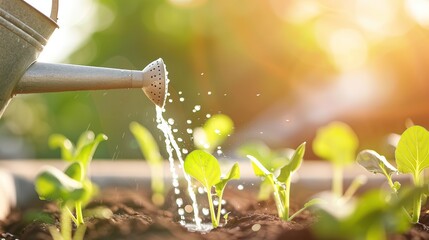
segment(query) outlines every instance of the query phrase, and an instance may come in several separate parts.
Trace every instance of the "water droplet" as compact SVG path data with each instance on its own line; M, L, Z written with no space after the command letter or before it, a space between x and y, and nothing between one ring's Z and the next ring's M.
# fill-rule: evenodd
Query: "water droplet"
M213 204L214 206L218 206L219 205L219 201L217 200L213 200Z
M213 93L210 91L208 91L208 95L211 95Z
M205 216L209 215L209 209L205 208L202 208L202 211L203 215L207 215Z
M174 179L172 183L173 187L176 187L176 189L179 185L179 183L177 179Z
M184 97L180 97L179 100L180 102L184 102L185 98L184 100Z
M258 97L262 94L257 93L259 94L256 94L257 98Z
M223 153L223 151L219 149L216 151L218 155L222 155Z
M185 121L188 123L186 124L191 124L193 122L190 120Z
M224 205L226 204L226 200L222 199L221 204Z
M173 132L176 133L178 132L178 129L172 129Z
M187 225L186 224L186 221L182 220L178 222L183 226Z
M216 134L220 134L220 130L219 129L215 129L214 131Z
M195 105L194 108L195 111L200 111L201 109L201 105Z
M183 139L181 138L176 139L179 141L177 142L183 142Z
M223 216L226 212L226 209L221 209L221 213Z
M211 116L211 114L206 114L206 118L210 118Z
M244 186L240 184L240 185L237 186L238 191L239 190L243 190L244 188Z
M177 203L178 207L181 207L183 205L183 201L182 198L177 198L176 201L176 205Z
M185 210L183 208L179 208L178 211L179 215L184 215L185 214Z
M202 72L201 75L202 76L205 74Z
M260 134L263 134L265 132L261 131Z
M181 95L182 93L182 91L179 91L178 94Z
M170 118L167 120L168 124L173 125L174 123L174 119Z
M171 103L173 102L173 99L170 99L168 100L170 104Z
M205 191L203 187L198 187L198 193L203 194L205 193Z
M184 154L188 154L188 150L184 148L182 150L183 155Z
M193 130L189 128L188 127L187 132L188 134L192 134L193 132Z

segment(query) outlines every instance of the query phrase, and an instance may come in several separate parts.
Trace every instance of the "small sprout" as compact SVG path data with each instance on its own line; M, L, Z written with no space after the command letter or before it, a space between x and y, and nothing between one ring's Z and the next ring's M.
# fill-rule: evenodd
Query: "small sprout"
M37 175L35 181L35 187L40 199L45 200L53 201L57 203L61 211L60 226L60 234L54 227L50 227L49 230L54 240L72 240L72 231L71 220L77 223L77 219L72 214L70 209L85 196L87 190L84 185L68 176L64 173L57 169L52 167L47 167ZM84 231L85 225L79 225L75 233L79 233L73 239L84 239L82 234L82 238L78 238L80 231Z
M332 190L339 198L343 193L343 167L353 162L355 158L355 153L358 146L358 138L351 128L347 124L340 122L333 122L328 125L319 129L313 142L313 150L315 154L322 158L332 162L334 170L332 181Z
M274 151L270 149L267 145L262 142L253 142L242 145L238 150L238 154L244 157L248 155L252 156L258 160L265 168L271 172L274 172L278 169L283 166L286 161L287 163L295 151L292 149L285 149L278 151ZM261 201L266 200L270 197L274 189L271 187L272 185L267 177L261 182L260 186L257 199ZM254 168L254 172L258 170Z
M165 190L164 181L163 158L160 153L159 148L155 140L149 130L140 124L136 122L132 122L129 127L131 131L138 143L142 154L147 161L151 170L152 175L151 179L152 197L152 202L159 206L163 205L165 200L164 197L164 188Z
M239 170L238 163L235 163L227 174L222 179L220 166L218 160L212 155L203 150L195 150L186 156L184 163L184 168L185 172L198 181L204 188L207 193L208 200L210 213L212 224L214 228L218 227L220 223L221 211L221 204L218 205L217 213L215 213L215 208L213 203L212 188L216 189L214 194L219 199L217 200L220 204L222 202L223 194L226 184L231 180L240 178L240 174Z
M209 118L205 123L203 127L198 128L194 129L193 134L194 144L198 149L205 150L210 153L213 153L214 150L225 141L228 136L232 134L234 127L233 121L227 115L221 114L216 114Z
M306 143L304 142L295 150L291 158L284 158L286 162L283 167L280 168L280 173L276 178L275 173L275 169L271 170L267 169L257 158L251 155L246 155L251 161L254 172L256 176L263 177L268 180L274 190L274 198L279 217L286 221L290 221L296 216L304 210L312 205L314 203L312 201L308 202L304 207L291 216L289 216L290 206L290 199L291 177L294 172L298 170L302 162L305 151L305 147Z
M423 127L415 125L410 127L403 132L397 146L395 153L396 162L399 172L404 173L408 173L412 175L413 181L415 187L422 187L424 183L423 171L429 167L429 132ZM415 223L419 222L422 200L425 196L421 194L414 198L413 209L412 222Z
M409 216L403 209L403 205L410 203L414 197L420 195L423 190L420 188L413 188L402 192L395 198L388 197L390 193L387 193L382 190L373 190L364 194L358 199L353 198L346 201L343 198L339 198L332 193L328 193L323 195L319 195L322 201L314 207L319 219L315 224L314 229L319 237L326 239L335 238L339 236L345 239L386 239L391 234L398 233L402 233L408 230L410 226L410 220Z
M399 173L397 169L387 161L385 157L372 150L363 150L358 154L356 162L370 172L376 174L383 174L387 179L389 185L394 192L397 193L400 187L400 182L392 182L392 175Z
M77 228L74 235L73 240L83 239L85 233L85 229L82 209L91 199L97 191L97 187L93 184L87 175L89 166L98 145L101 141L108 140L104 134L95 135L92 131L85 131L80 137L75 147L71 141L64 136L59 134L52 134L49 140L49 145L54 148L61 148L61 158L70 163L68 167L63 172L53 167L47 167L38 174L35 180L35 187L40 199L57 202L61 213L60 226L60 233L53 227L48 228L54 240L72 240L72 231L71 220L75 223ZM75 215L71 212L75 210Z

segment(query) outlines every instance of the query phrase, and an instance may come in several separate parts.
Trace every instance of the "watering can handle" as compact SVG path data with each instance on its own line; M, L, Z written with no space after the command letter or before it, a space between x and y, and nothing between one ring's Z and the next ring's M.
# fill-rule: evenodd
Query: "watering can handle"
M50 17L53 21L57 22L58 18L58 8L59 4L58 0L52 0L51 12L51 16Z

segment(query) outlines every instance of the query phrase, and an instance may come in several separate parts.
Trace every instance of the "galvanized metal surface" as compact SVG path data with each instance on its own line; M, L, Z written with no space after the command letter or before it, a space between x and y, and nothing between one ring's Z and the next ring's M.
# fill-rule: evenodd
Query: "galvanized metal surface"
M12 92L16 84L29 66L35 61L45 45L50 36L58 26L53 20L47 17L22 0L0 0L0 91L0 118L12 95ZM58 7L58 0L53 0L56 4ZM52 15L56 15L53 10Z

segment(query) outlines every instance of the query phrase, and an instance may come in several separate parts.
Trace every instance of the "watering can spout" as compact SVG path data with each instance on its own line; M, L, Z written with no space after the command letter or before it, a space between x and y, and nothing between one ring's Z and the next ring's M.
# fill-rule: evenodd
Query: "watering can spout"
M117 69L76 65L66 64L57 64L36 62L31 65L18 82L12 94L35 93L92 90L123 89L132 88L139 88L143 90L148 98L155 104L161 107L164 105L167 85L167 72L163 60L160 58L147 65L142 71Z

